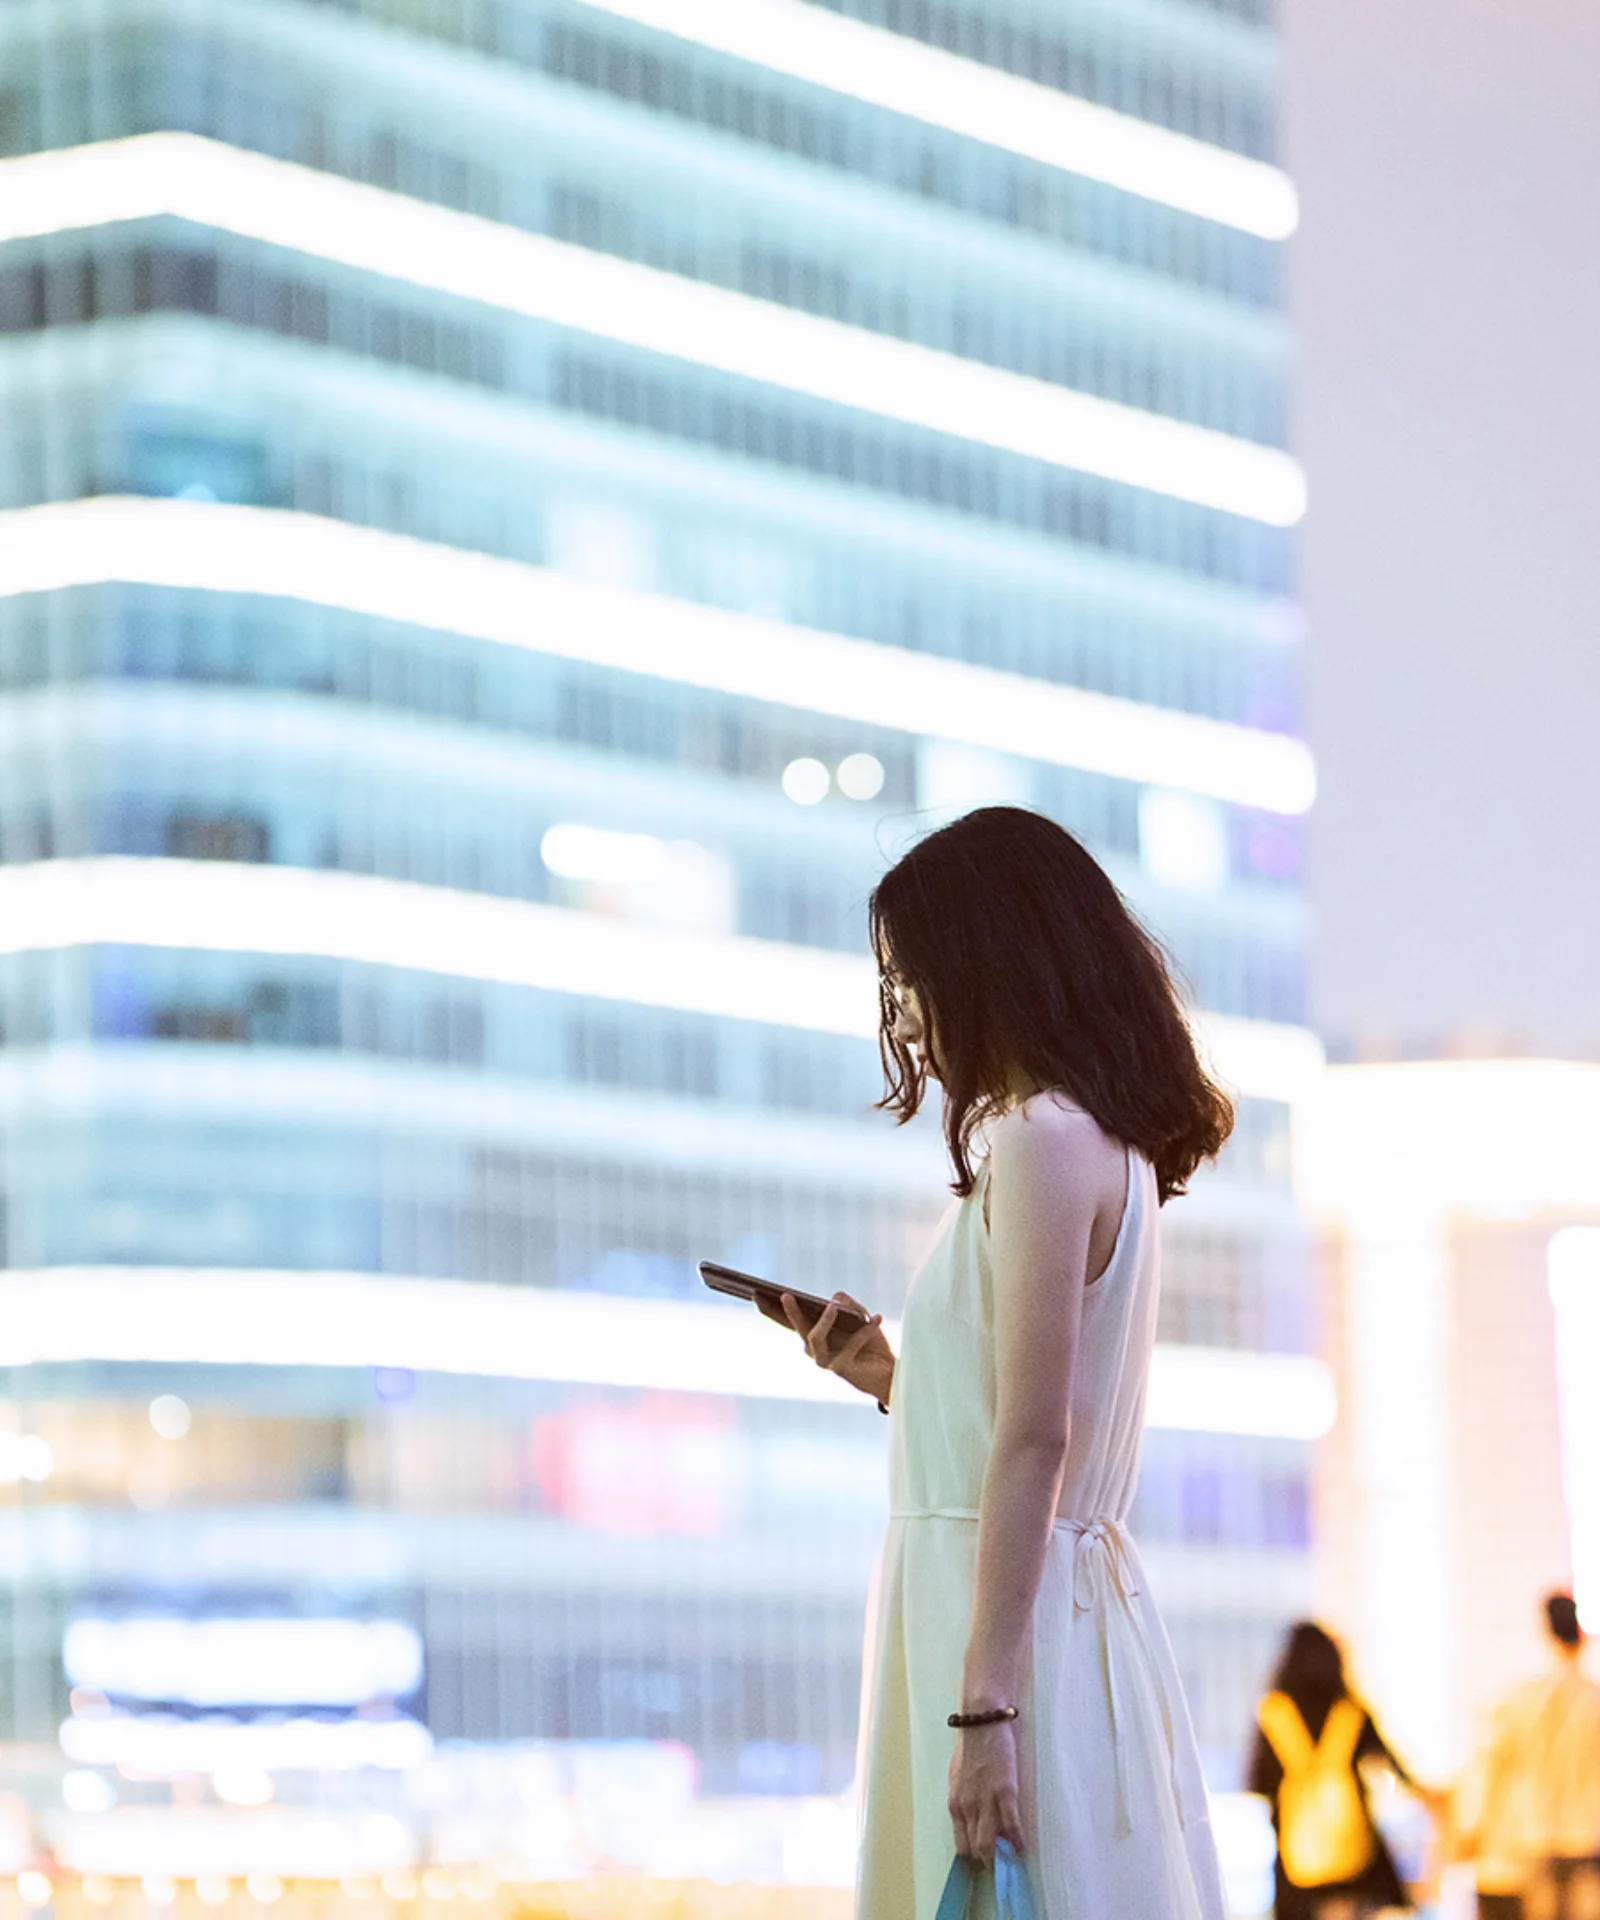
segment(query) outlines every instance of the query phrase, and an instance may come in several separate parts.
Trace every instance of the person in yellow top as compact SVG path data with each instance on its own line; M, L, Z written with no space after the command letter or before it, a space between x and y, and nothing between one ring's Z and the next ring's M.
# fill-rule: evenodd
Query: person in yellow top
M1383 1740L1367 1708L1348 1688L1340 1646L1320 1625L1305 1620L1292 1627L1270 1689L1258 1708L1256 1739L1247 1786L1270 1801L1277 1843L1274 1920L1364 1920L1386 1909L1409 1909L1413 1903L1370 1810L1359 1763L1370 1760L1385 1766L1410 1788L1417 1785Z
M1475 1862L1481 1920L1600 1920L1600 1686L1583 1672L1584 1636L1572 1596L1560 1592L1546 1598L1545 1613L1555 1663L1547 1673L1514 1689L1497 1708L1488 1740L1459 1788L1454 1821L1466 1852Z

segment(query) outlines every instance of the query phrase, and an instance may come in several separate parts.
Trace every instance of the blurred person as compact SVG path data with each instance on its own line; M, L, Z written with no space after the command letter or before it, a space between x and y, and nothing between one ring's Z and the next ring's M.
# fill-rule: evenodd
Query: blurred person
M898 1360L877 1322L835 1338L836 1301L810 1326L787 1295L786 1308L814 1358L892 1411L892 1515L868 1619L861 1736L862 1830L856 1912L860 1920L931 1920L954 1853L987 1865L1004 1839L1020 1854L1041 1920L1223 1920L1225 1905L1198 1754L1170 1648L1129 1531L1158 1299L1158 1210L1227 1139L1233 1110L1202 1069L1162 956L1090 855L1058 825L1019 808L982 808L925 837L883 879L871 899L888 1109L908 1121L938 1081L957 1201L910 1288Z
M1481 1920L1600 1920L1600 1687L1581 1670L1585 1641L1572 1596L1556 1592L1543 1603L1553 1662L1547 1674L1514 1688L1496 1710L1488 1740L1464 1780L1457 1798L1456 1823L1474 1865Z
M1268 1692L1261 1703L1247 1786L1270 1801L1277 1846L1275 1873L1275 1920L1362 1920L1385 1909L1409 1909L1413 1904L1371 1810L1360 1763L1373 1760L1389 1768L1401 1782L1430 1801L1383 1740L1369 1711L1349 1689L1339 1644L1318 1624L1303 1620L1292 1627Z

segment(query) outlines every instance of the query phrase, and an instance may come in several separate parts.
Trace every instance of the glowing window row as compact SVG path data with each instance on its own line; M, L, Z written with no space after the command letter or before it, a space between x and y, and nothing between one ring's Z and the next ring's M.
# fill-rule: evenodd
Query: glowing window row
M230 779L213 766L187 773L181 766L102 783L81 798L64 792L46 802L0 801L0 864L112 854L269 864L378 876L463 892L570 906L638 922L846 951L865 951L866 861L843 866L834 849L763 848L760 824L733 848L650 836L651 870L618 876L609 853L580 873L557 871L563 855L544 846L553 830L583 824L569 819L571 808L501 796L498 819L485 804L491 790L390 775L361 795L308 795L299 784L306 764L298 769L239 771ZM604 827L608 843L629 837Z
M1306 475L1285 451L742 293L185 132L160 132L3 161L6 240L32 239L138 221L180 221L579 335L845 410L1278 527L1294 526L1306 509Z
M1004 0L986 0L976 5L956 0L813 0L827 8L1202 141L1262 159L1272 159L1276 145L1271 96L1259 75L1262 63L1196 58L1191 36L1165 46L1160 29L1120 20L1115 34L1091 13L1047 17ZM1271 21L1265 0L1201 0L1239 19L1264 26Z
M145 1431L142 1407L122 1401L112 1392L96 1405L47 1401L38 1409L64 1468L59 1494L81 1507L165 1509L169 1541L184 1555L184 1508L271 1503L280 1516L348 1500L361 1506L370 1532L374 1503L415 1513L484 1511L479 1499L539 1523L545 1555L525 1555L517 1576L457 1582L442 1568L420 1581L365 1578L338 1596L353 1618L329 1617L326 1587L292 1595L286 1626L348 1639L355 1614L410 1647L426 1683L416 1703L435 1741L675 1739L692 1747L711 1791L748 1793L841 1791L850 1781L861 1627L860 1598L809 1590L808 1574L837 1542L842 1506L871 1488L851 1537L864 1542L881 1499L882 1461L838 1423L773 1419L768 1409L532 1390L468 1409L430 1403L356 1418L241 1416L201 1403L192 1439L172 1445ZM8 1738L51 1742L70 1711L77 1729L105 1728L105 1689L82 1683L71 1699L54 1655L72 1647L75 1668L120 1684L117 1706L137 1726L145 1676L109 1665L132 1627L162 1607L166 1664L209 1633L206 1693L237 1696L241 1709L212 1718L243 1723L263 1677L258 1654L231 1674L218 1664L219 1632L249 1604L259 1631L286 1605L282 1590L256 1597L235 1578L215 1592L202 1576L186 1581L177 1618L172 1595L36 1586L26 1625L0 1591L0 1658L39 1658L52 1683L0 1700L0 1728ZM1134 1527L1145 1543L1296 1551L1306 1496L1304 1450L1289 1444L1150 1436ZM1167 1619L1203 1741L1227 1773L1280 1624L1261 1609L1185 1614L1181 1598ZM728 1590L725 1568L707 1556L740 1523L747 1496L758 1527L782 1514L788 1533L781 1598ZM590 1540L590 1575L526 1575L570 1529ZM602 1569L626 1553L630 1578L612 1584ZM685 1556L699 1555L709 1577L685 1579ZM407 1525L395 1512L393 1546L404 1553ZM82 1810L105 1812L116 1787Z
M981 775L941 781L927 804L958 805L1015 794L1014 764L1062 767L1295 820L1316 798L1315 762L1303 738L1266 726L1239 726L1167 707L800 626L766 611L739 614L564 568L533 565L319 515L217 501L125 495L45 503L0 514L8 540L0 595L20 596L123 583L305 603L654 681L664 680L875 729L888 728L989 764ZM306 715L325 735L331 713Z
M280 1271L415 1274L651 1300L704 1300L694 1263L710 1251L743 1268L825 1291L855 1275L863 1296L895 1313L948 1199L933 1180L925 1197L860 1192L830 1179L806 1182L782 1173L715 1172L519 1149L428 1130L429 1080L419 1079L413 1097L390 1085L391 1122L382 1132L320 1123L311 1115L233 1121L208 1112L190 1121L110 1110L73 1125L43 1116L8 1142L8 1266L215 1266ZM1176 1213L1165 1229L1163 1334L1244 1350L1304 1353L1310 1341L1312 1275L1303 1241L1280 1233L1186 1222Z
M180 1591L33 1582L27 1605L0 1587L0 1659L35 1662L45 1683L0 1698L0 1733L50 1744L70 1713L73 1740L120 1732L131 1772L164 1729L139 1715L196 1691L212 1703L211 1734L249 1750L251 1705L274 1678L266 1654L290 1655L280 1685L307 1684L307 1655L340 1656L325 1690L342 1701L352 1636L383 1659L391 1688L421 1675L426 1690L411 1700L435 1742L655 1738L684 1742L714 1791L787 1794L841 1790L849 1782L861 1625L859 1597L842 1598L836 1563L843 1506L857 1554L882 1502L882 1456L840 1421L749 1402L735 1406L533 1388L474 1387L470 1406L426 1381L417 1401L238 1414L202 1389L184 1432L154 1426L139 1391L105 1375L98 1401L34 1399L62 1475L31 1493L30 1508L62 1499L117 1528L128 1508L163 1512L168 1568L196 1569ZM1304 1502L1304 1449L1278 1443L1150 1436L1134 1527L1148 1544L1293 1550ZM1268 1608L1183 1612L1167 1619L1210 1766L1226 1780L1279 1626ZM237 1547L255 1504L269 1504L279 1546L355 1519L389 1564L428 1564L425 1578L363 1571L330 1594L314 1554L266 1590L200 1573L202 1532L215 1512ZM453 1578L449 1555L423 1558L432 1515L447 1512L459 1552L463 1514L486 1511L483 1501L538 1528L539 1554L514 1541L497 1577ZM731 1588L719 1539L766 1540L780 1515L786 1539L757 1563L781 1574L781 1600ZM121 1797L114 1776L78 1773L63 1784L72 1811L103 1814ZM220 1799L241 1806L271 1798L238 1767L214 1783ZM564 1549L581 1543L586 1573L563 1570ZM474 1805L487 1775L472 1772Z
M498 737L562 743L610 756L778 790L795 761L810 760L829 770L829 787L843 794L839 771L858 756L877 763L883 778L872 798L886 811L953 801L924 747L902 734L661 681L297 602L172 589L108 585L0 599L0 690L15 690L104 680L298 692L381 713L408 713L489 730ZM1103 855L1137 857L1142 850L1138 790L1130 783L1072 768L1033 764L1010 775L1011 788L1058 819ZM1229 811L1219 875L1294 884L1300 871L1299 829L1290 819ZM12 858L48 857L53 840L20 841Z
M575 907L637 922L844 952L866 950L864 900L878 868L865 838L850 859L837 844L820 843L813 852L774 840L769 821L713 841L650 836L651 869L618 876L609 852L578 875L546 842L554 829L586 826L567 804L518 796L491 809L484 785L373 774L341 792L307 789L305 756L220 765L197 749L193 760L117 755L103 765L57 760L45 774L22 763L0 807L0 864L114 855L263 864L370 875L462 892ZM1206 902L1205 890L1162 904L1161 931L1199 1003L1213 1012L1296 1025L1304 1021L1304 938L1301 926ZM608 844L627 837L609 825L596 830ZM1173 845L1162 857L1196 857L1187 845ZM863 828L876 816L863 807Z
M1008 301L1004 283L970 289L954 271L946 285L933 282L911 261L895 261L892 274L852 258L765 237L734 241L697 232L683 211L678 222L613 190L556 182L547 193L545 227L556 237L900 338L1259 442L1282 446L1287 433L1285 364L1276 351L1227 346L1210 329L1187 336L1114 311L1101 312L1017 286Z
M510 320L314 262L267 255L260 248L222 239L202 250L127 248L121 241L95 238L0 271L0 335L163 311L202 316L491 388L519 399L846 486L1267 592L1284 593L1289 585L1288 537L1276 527L1002 452L597 342L580 345L539 322ZM428 501L428 486L397 451L321 448L292 483L262 451L249 460L206 458L199 433L177 431L194 472L180 478L181 458L166 458L171 483L150 490L205 487L225 498L299 504L434 537L454 538L438 521L475 510L473 531L462 543L501 549L518 539L507 500L485 500L481 481L449 509Z
M852 760L874 761L883 779L873 795L885 808L916 804L915 744L907 737L662 681L652 681L297 602L110 584L0 600L0 690L15 691L99 680L299 693L348 704L353 711L409 714L490 730L494 735L544 743L781 790L786 769L802 759L820 763L841 793L840 770ZM1056 809L1099 845L1133 847L1132 824L1112 825L1121 784L1064 768ZM10 858L48 857L54 842L41 824Z
M98 1039L328 1052L758 1109L866 1118L882 1087L877 1053L870 1041L480 982L467 982L347 962L278 959L155 948L101 948L62 954L19 954L0 959L0 1047L19 1050ZM1209 1345L1303 1346L1293 1323L1235 1326L1233 1275L1225 1266L1167 1304L1167 1337ZM1225 1163L1231 1177L1282 1188L1288 1183L1288 1109L1277 1103L1244 1099Z
M554 27L544 40L542 62L546 70L583 87L789 154L803 161L873 179L889 188L1060 244L1070 245L1243 302L1269 307L1282 297L1275 242L1009 151L827 92L787 83L777 75L709 57L678 37L651 37L648 45L610 19L599 25L587 18L580 24Z
M876 1049L866 1041L480 983L446 981L400 969L139 948L101 949L79 956L14 955L0 961L0 1046L21 1049L93 1039L333 1052L552 1082L783 1111L867 1117L882 1088Z
M794 163L850 176L1059 244L1066 244L1252 304L1275 305L1281 294L1275 244L999 149L656 36L649 43L615 19L522 1L492 50L511 66L648 109L670 124L701 128L789 156ZM246 40L237 21L226 41L184 19L181 31L158 22L116 23L83 38L56 33L32 45L21 35L8 63L15 80L10 148L23 152L160 127L202 132L497 218L519 218L521 176L507 170L504 112L485 114L476 90L473 110L428 120L450 93L450 68L435 70L427 106L389 81L341 91L338 46L288 51L281 38ZM598 117L582 142L615 174L628 171L629 134ZM687 195L691 168L708 178L698 143L686 143L677 191ZM426 22L408 5L402 27L453 38L438 16ZM387 86L400 96L389 106L374 99Z
M782 1177L565 1157L447 1136L428 1126L428 1085L419 1082L412 1111L396 1089L384 1130L327 1124L303 1113L291 1121L197 1116L192 1122L109 1110L77 1122L40 1122L8 1141L7 1266L217 1264L276 1270L435 1275L635 1297L704 1297L692 1265L711 1247L731 1262L815 1288L831 1273L869 1274L875 1294L895 1306L944 1206L938 1186L916 1201Z
M1272 104L1259 57L1259 45L1214 44L1202 56L1191 34L1179 41L1127 20L1113 37L1090 13L1042 22L1037 13L1007 5L958 5L940 0L819 0L828 9L1138 119L1232 151L1270 159L1274 143ZM353 0L361 12L403 28L511 59L537 57L536 22L543 15L557 22L571 17L592 28L594 15L568 7L537 6L526 0L454 0L430 8L425 18L403 0ZM1257 24L1268 24L1266 0L1199 0L1203 4ZM647 68L631 85L643 98L658 95L671 78L656 79ZM652 55L673 43L651 40ZM692 22L692 8L679 10Z
M101 1505L128 1496L136 1506L271 1505L315 1498L332 1483L361 1508L417 1513L538 1512L581 1529L652 1539L776 1534L825 1521L853 1535L850 1551L881 1528L887 1506L882 1436L848 1421L849 1408L826 1410L730 1397L722 1401L539 1383L476 1382L468 1389L436 1376L396 1378L392 1368L361 1384L325 1386L317 1412L296 1417L292 1391L242 1414L220 1403L217 1382L197 1373L186 1398L165 1390L143 1405L118 1393L94 1408L42 1396L29 1409L36 1430L19 1443L49 1464L25 1475L52 1502ZM1306 1443L1260 1437L1148 1429L1132 1526L1143 1543L1297 1551L1310 1547ZM227 1670L227 1646L185 1648L170 1631L143 1649L142 1666L166 1671L146 1699L204 1705L355 1705L383 1694L400 1700L416 1691L424 1666L416 1634L396 1625L296 1651L292 1636L260 1634L259 1660L301 1660L298 1692L293 1671ZM67 1640L69 1678L109 1694L139 1697L141 1688L115 1670L135 1649L82 1628Z
M225 350L253 397L220 417L206 409L125 401L122 381L88 373L74 380L70 353L6 396L11 433L0 444L0 505L13 506L77 490L260 500L511 557L731 611L755 611L799 624L1250 725L1294 729L1298 713L1295 629L1271 609L1201 591L1185 602L1169 577L1086 579L1073 548L1040 549L1026 573L1016 565L1007 533L972 516L957 524L884 499L884 517L863 528L837 509L847 499L795 469L768 469L734 514L723 502L727 475L714 452L669 448L669 470L620 481L604 462L605 444L514 457L472 451L464 439L420 426L401 443L351 402L331 419L295 400L290 369ZM121 603L151 631L150 650L183 651L153 637L196 603L171 593L129 591ZM226 657L224 635L254 618L247 601L215 613L213 653ZM323 632L338 616L274 611L273 620ZM333 642L305 638L298 651L327 651ZM960 523L963 546L936 537ZM21 619L0 606L5 632Z

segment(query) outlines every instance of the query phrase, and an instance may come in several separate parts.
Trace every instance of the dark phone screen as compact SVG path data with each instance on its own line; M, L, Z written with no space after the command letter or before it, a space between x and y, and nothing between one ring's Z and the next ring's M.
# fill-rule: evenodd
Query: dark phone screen
M830 1303L821 1297L708 1261L700 1261L699 1270L703 1283L713 1290L751 1301L772 1318L789 1325L782 1306L782 1295L787 1293L795 1300L809 1324L813 1324ZM866 1324L865 1318L854 1310L840 1306L835 1324L839 1333L847 1336Z

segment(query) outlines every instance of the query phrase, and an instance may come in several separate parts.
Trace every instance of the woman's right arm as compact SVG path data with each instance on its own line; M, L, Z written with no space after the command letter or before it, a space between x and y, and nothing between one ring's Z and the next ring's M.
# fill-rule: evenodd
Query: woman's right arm
M1372 1715L1368 1712L1356 1750L1356 1760L1373 1758L1389 1769L1404 1786L1414 1791L1419 1791L1419 1785L1385 1741Z

